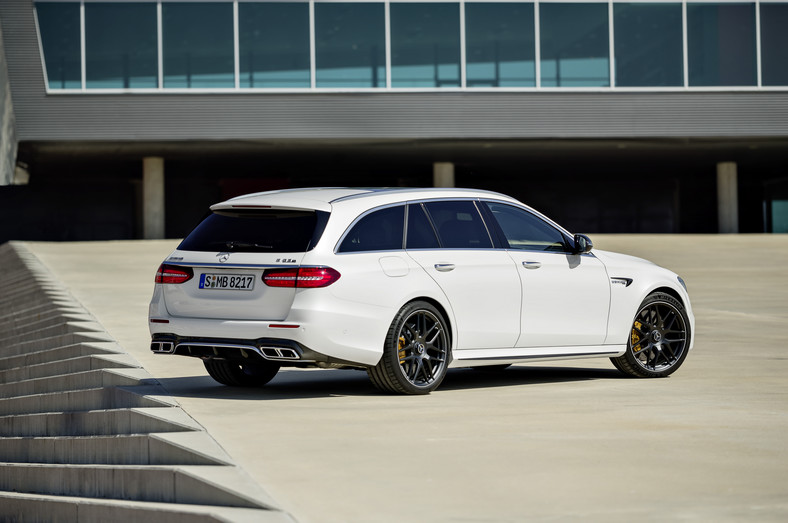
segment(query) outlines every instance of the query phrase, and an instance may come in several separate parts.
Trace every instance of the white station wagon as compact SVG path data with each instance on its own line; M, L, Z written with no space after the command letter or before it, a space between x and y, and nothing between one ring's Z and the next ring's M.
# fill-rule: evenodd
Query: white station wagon
M152 352L201 358L213 379L230 386L260 386L270 381L281 367L363 368L379 390L420 395L438 388L450 367L498 367L539 360L608 357L619 370L639 378L669 376L682 364L693 344L694 320L686 287L678 275L639 258L595 250L587 236L573 235L539 213L506 195L478 190L316 188L266 192L237 197L212 206L211 212L160 266L149 311Z

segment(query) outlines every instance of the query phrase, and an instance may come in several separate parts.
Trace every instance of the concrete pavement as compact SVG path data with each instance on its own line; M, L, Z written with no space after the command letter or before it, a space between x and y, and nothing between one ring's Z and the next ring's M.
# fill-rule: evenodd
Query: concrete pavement
M597 247L646 257L681 274L688 283L697 319L696 346L681 369L669 379L643 380L625 378L606 360L519 365L498 373L453 369L439 390L425 398L379 395L361 371L283 370L265 389L236 390L218 385L207 376L199 360L150 354L146 317L156 267L178 242L27 243L28 247L113 336L179 403L283 508L302 522L447 521L597 520L602 521L658 520L783 521L788 517L788 361L786 357L788 314L788 237L776 236L593 236Z

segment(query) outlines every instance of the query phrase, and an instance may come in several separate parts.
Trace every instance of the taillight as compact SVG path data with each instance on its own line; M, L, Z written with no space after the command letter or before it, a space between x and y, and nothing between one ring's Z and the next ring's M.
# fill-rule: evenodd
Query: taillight
M267 269L263 274L262 280L267 286L274 287L279 287L316 288L329 286L340 278L340 273L332 268L328 267L302 267L303 268Z
M161 264L156 274L155 281L156 283L169 284L178 284L183 283L189 280L193 277L193 270L189 267L182 267L165 264Z

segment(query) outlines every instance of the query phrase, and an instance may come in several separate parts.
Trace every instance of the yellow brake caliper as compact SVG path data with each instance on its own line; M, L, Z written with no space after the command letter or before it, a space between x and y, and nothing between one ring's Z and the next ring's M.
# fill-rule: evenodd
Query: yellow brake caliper
M404 365L405 361L406 352L405 350L406 342L405 338L401 336L398 341L398 351L399 363Z
M633 328L631 332L631 344L633 352L637 353L642 349L639 345L641 338L638 332L638 330L642 328L642 323L635 320Z

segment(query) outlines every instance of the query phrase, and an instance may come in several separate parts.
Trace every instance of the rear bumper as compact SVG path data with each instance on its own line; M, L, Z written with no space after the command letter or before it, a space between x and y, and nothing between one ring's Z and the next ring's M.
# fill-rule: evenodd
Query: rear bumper
M220 359L246 361L263 360L275 362L283 366L332 366L336 365L359 366L355 363L331 357L313 350L293 340L273 338L246 339L190 337L166 333L160 333L152 335L151 346L151 351L158 354L171 354L204 359Z

